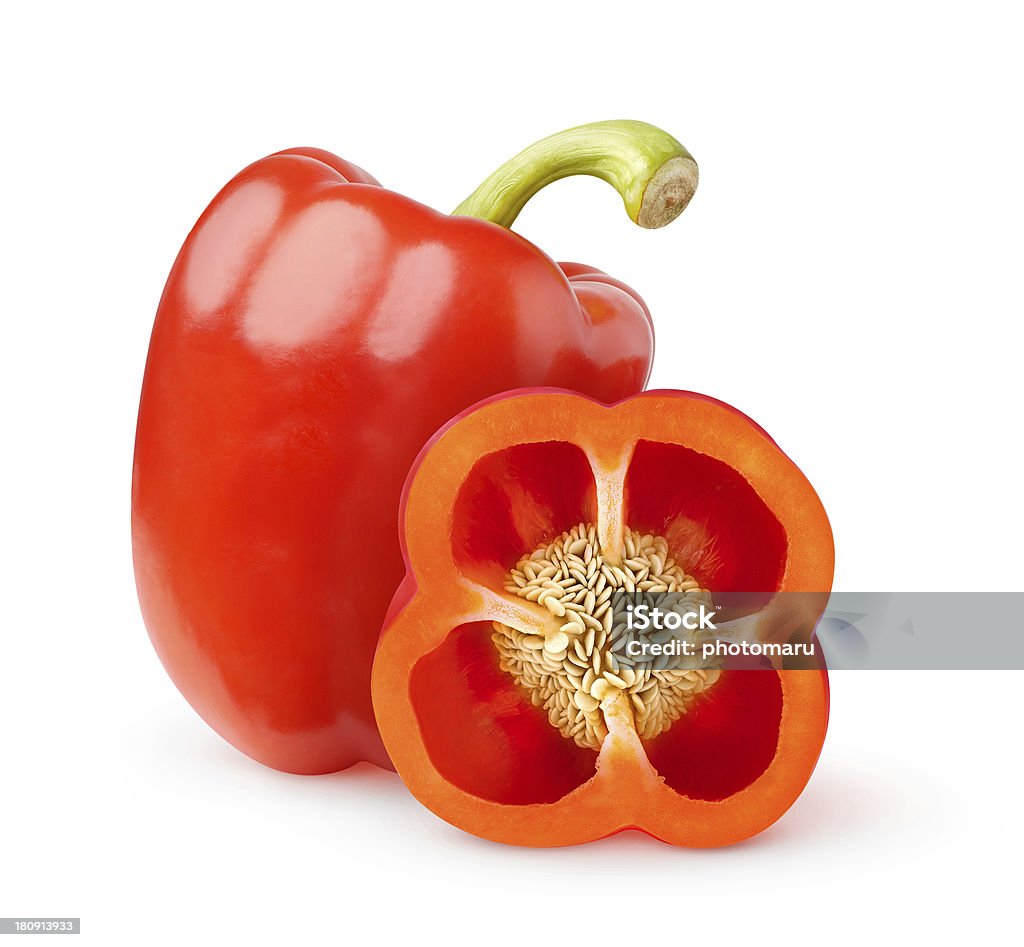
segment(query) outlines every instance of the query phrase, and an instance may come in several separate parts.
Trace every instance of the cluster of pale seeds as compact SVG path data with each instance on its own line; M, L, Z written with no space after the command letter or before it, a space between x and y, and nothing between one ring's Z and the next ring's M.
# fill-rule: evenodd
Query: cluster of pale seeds
M710 595L670 557L666 539L625 529L623 562L618 567L604 561L593 525L580 524L521 559L511 573L505 590L544 606L553 617L552 630L544 635L527 634L496 621L492 638L500 654L500 665L528 693L533 704L546 710L550 724L581 746L599 749L607 733L599 705L616 691L627 693L633 707L636 730L641 737L651 738L668 729L686 710L695 697L713 684L719 676L718 669L678 667L661 658L626 657L626 618L613 610L613 594L669 598L686 606L712 602Z

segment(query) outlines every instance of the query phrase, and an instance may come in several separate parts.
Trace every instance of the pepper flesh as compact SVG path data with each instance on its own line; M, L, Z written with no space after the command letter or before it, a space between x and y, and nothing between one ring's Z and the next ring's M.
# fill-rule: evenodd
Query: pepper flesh
M650 372L653 344L650 316L638 295L609 276L579 263L560 266L515 233L486 220L444 215L382 187L367 172L320 149L296 149L269 156L245 169L216 196L187 239L168 278L154 326L139 411L132 492L133 551L140 602L152 641L171 678L202 717L229 742L264 764L295 773L329 773L362 760L390 766L374 722L369 691L370 668L381 622L404 569L396 538L398 501L407 470L423 444L444 421L483 396L527 384L560 384L611 400L641 390Z
M611 407L568 392L528 391L490 399L455 420L426 447L405 488L402 523L407 576L392 605L374 664L373 698L383 738L399 774L418 799L453 825L495 841L538 846L575 844L634 828L678 845L717 846L742 840L766 828L787 810L808 781L824 740L828 708L827 674L822 666L810 669L724 670L708 694L699 696L687 713L651 739L639 735L630 701L622 690L602 691L600 706L604 729L598 752L566 738L507 671L490 640L494 622L546 639L560 633L559 616L504 589L509 569L527 552L576 523L592 522L606 562L625 561L625 524L665 536L672 554L711 593L760 592L766 599L745 620L769 634L779 592L808 593L812 609L822 608L830 587L834 560L829 521L811 485L763 431L742 414L715 400L684 392L648 392Z

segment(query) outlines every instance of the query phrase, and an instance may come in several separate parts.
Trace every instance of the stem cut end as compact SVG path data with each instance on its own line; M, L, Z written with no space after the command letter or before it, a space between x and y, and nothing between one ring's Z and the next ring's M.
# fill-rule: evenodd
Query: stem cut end
M636 222L640 226L647 229L656 229L667 225L677 218L687 206L694 194L698 183L698 166L690 156L678 156L669 159L657 170L645 188Z

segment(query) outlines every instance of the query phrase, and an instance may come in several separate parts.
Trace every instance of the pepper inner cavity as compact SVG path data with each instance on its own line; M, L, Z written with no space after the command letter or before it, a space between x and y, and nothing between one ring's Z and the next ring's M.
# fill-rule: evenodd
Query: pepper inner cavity
M666 538L624 528L620 563L615 565L605 561L594 524L580 524L523 556L509 574L506 591L544 606L552 617L545 635L529 634L495 621L492 639L498 651L500 666L528 693L533 705L544 709L552 726L581 746L598 750L608 733L602 708L628 699L636 731L642 738L652 738L668 729L720 677L718 668L697 667L685 659L630 655L626 645L639 637L627 624L627 605L641 601L678 612L712 607L711 595L673 559ZM652 632L650 639L673 637L677 632Z

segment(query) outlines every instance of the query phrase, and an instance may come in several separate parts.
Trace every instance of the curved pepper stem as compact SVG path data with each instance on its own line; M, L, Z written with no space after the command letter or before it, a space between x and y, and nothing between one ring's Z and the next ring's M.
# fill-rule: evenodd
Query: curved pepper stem
M564 177L581 174L596 176L612 185L622 197L629 218L642 227L652 229L667 225L683 211L692 197L698 182L697 164L683 145L661 129L643 122L620 120L587 124L554 134L526 148L491 174L453 213L488 220L507 228L511 226L527 202L544 187Z

